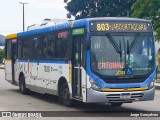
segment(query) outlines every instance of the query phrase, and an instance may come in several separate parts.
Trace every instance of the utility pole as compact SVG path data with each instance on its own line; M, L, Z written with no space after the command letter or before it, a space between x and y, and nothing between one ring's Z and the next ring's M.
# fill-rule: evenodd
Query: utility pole
M20 2L19 3L23 5L23 31L25 31L25 19L24 16L25 18L24 6L25 4L29 4L28 3Z

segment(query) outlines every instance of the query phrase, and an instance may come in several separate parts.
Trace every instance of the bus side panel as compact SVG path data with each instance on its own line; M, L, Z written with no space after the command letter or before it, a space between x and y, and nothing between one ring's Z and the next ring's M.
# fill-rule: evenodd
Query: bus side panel
M70 82L72 82L68 79L70 79L68 74L69 72L69 65L67 64L51 63L42 63L40 62L38 66L38 79L40 80L37 80L36 85L40 86L41 84L41 87L46 88L48 92L49 91L51 90L54 92L49 94L55 94L56 96L58 87L58 82L61 77L63 77L67 80L70 92L71 93L72 93L71 86Z
M31 84L31 72L28 72L28 64L29 63L25 62L16 61L16 68L15 66L16 70L16 71L15 75L16 73L15 79L17 84L19 84L19 79L20 73L24 73L22 74L24 75L26 84Z
M52 95L57 95L58 81L61 77L63 77L65 78L67 82L69 87L70 93L72 93L71 80L71 78L69 78L69 71L70 69L69 64L63 63L52 63L44 61L32 62L26 60L24 61L20 61L16 62L16 68L17 66L16 75L16 81L19 82L18 79L21 72L23 73L25 77L26 87L36 92L44 94L45 93L54 94Z
M11 59L6 59L5 62L5 78L8 82L12 83L12 63Z
M44 62L38 61L36 62L35 60L34 62L27 60L23 61L19 60L20 61L16 61L16 69L17 67L16 74L16 81L19 82L18 79L21 72L23 73L25 77L26 87L36 92L44 94L45 93L54 94L52 95L57 95L58 81L62 76L66 79L69 87L70 93L72 93L71 80L71 78L69 78L69 71L70 69L69 64L61 63L54 63L47 61L49 62L43 61Z

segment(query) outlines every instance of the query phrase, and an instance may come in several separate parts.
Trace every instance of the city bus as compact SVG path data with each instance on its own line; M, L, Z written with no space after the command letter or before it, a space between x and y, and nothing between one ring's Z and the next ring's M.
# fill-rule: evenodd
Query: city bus
M74 100L81 101L85 103L106 103L115 106L120 106L124 103L131 103L137 101L143 101L154 100L155 88L156 63L155 48L155 43L152 24L150 20L146 20L133 18L119 18L102 17L98 18L87 18L73 21L69 21L65 23L41 28L38 28L6 36L5 76L7 81L15 85L19 86L19 89L22 94L26 94L32 91L44 94L48 94L57 95L60 102L66 106L71 106Z

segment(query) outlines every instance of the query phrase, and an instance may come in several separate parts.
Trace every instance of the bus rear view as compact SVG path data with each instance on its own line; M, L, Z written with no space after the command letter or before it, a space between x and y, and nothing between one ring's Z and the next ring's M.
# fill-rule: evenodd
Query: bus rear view
M141 101L152 100L154 99L155 87L154 82L155 84L155 53L154 40L152 26L151 21L146 20L134 19L123 18L121 19L111 18L106 20L102 19L97 20L97 19L90 20L89 26L90 32L90 51L87 56L89 62L87 72L89 76L89 80L91 84L91 88L89 89L87 94L88 102L99 102L97 101L106 102L106 101L114 105L120 105L123 103L127 103L137 101Z

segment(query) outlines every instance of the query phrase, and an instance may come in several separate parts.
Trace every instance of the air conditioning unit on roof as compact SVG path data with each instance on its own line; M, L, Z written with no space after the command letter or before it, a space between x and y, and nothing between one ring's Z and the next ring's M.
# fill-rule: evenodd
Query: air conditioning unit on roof
M60 24L65 23L69 21L68 19L47 19L49 18L45 19L40 23L42 24L35 24L27 27L27 30L30 30L42 28L46 27Z

